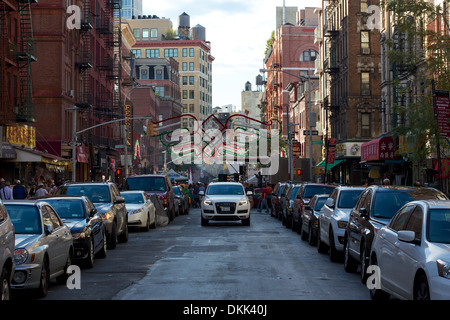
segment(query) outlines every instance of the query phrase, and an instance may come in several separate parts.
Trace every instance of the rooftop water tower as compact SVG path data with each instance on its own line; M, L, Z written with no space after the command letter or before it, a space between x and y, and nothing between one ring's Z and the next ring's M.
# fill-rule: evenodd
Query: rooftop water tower
M190 32L190 17L187 13L183 12L179 17L179 22L178 33L180 37L184 37L185 38L189 36Z

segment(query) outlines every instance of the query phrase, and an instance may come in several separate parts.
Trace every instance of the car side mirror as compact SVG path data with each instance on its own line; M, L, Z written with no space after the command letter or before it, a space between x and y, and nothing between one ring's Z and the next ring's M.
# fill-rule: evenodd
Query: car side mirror
M368 212L367 212L366 208L360 208L359 211L361 217L364 218L368 218L369 216Z
M415 241L415 233L414 231L406 230L402 230L398 231L398 240L405 242L412 243L416 242Z
M48 224L44 224L44 231L46 235L50 235L52 232L52 226Z
M199 191L199 195L204 196L205 195L204 191Z
M125 203L125 198L123 197L116 197L115 202L114 200L114 204L118 204Z
M333 198L327 198L326 203L326 205L330 208L334 208L335 206L335 204Z

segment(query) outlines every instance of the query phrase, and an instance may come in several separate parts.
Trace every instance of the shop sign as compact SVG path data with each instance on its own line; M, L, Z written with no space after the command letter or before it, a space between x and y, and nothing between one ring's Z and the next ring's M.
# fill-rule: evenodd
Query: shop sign
M12 144L21 146L25 146L31 148L36 148L36 131L34 127L25 125L21 126L17 125L18 126L8 126L6 130L7 140Z

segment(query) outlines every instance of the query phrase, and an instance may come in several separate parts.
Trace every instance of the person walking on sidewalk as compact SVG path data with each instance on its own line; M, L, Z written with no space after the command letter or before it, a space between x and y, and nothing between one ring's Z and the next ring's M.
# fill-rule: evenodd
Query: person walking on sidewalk
M264 206L266 210L267 214L270 210L267 203L267 195L268 189L267 191L267 186L263 186L265 187L263 188L261 198L258 204L258 208L260 213L262 212L262 207Z

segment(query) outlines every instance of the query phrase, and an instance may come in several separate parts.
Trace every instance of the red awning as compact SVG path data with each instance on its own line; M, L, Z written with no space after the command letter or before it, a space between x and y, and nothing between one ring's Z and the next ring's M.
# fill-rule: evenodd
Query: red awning
M393 137L391 136L386 137L378 138L362 144L361 149L361 161L391 160L397 160L398 156L395 154L398 149L398 143L394 143Z

